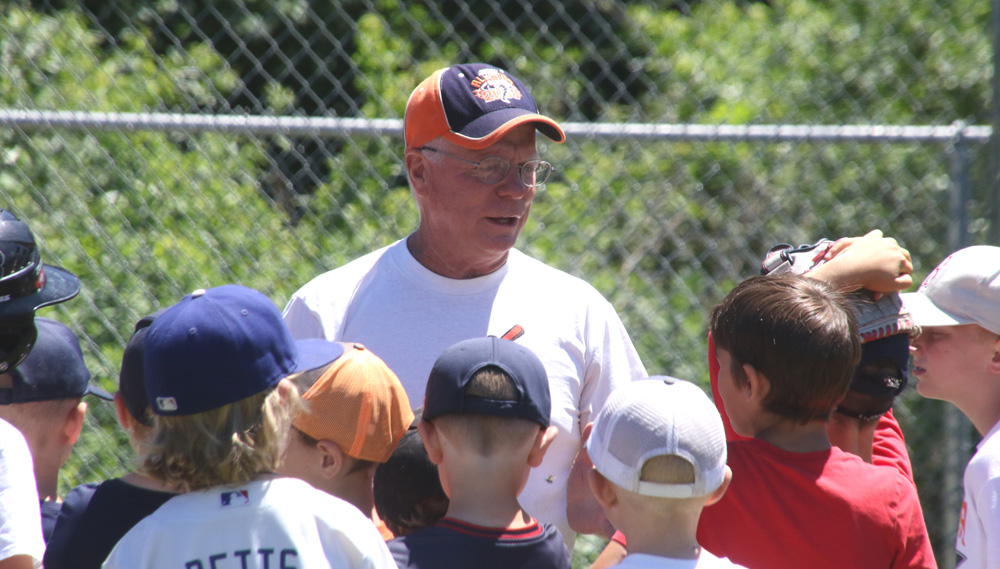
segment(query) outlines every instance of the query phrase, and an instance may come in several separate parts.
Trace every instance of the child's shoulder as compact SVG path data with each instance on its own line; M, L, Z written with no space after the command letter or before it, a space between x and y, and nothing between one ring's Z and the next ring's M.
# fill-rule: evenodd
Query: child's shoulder
M966 469L965 477L972 483L978 480L986 481L987 480L1000 479L1000 422L979 442L975 453L970 460Z

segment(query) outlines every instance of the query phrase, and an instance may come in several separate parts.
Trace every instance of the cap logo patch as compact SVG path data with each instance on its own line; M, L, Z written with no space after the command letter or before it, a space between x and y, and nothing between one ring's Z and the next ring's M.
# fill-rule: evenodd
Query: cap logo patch
M500 69L481 69L476 78L470 82L473 89L473 95L487 103L501 101L509 104L512 100L520 100L523 95L509 76Z
M941 271L948 263L952 259L953 255L949 255L936 267L932 271L925 279L918 289L918 291L923 290L929 286L936 278Z
M175 398L171 397L157 397L156 400L157 406L159 410L168 412L177 411L178 407Z

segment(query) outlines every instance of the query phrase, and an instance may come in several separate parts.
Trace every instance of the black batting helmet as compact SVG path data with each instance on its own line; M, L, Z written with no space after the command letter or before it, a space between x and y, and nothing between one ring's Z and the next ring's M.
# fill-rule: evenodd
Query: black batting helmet
M27 355L35 341L34 311L39 308L65 301L77 295L80 290L80 282L76 276L61 268L43 264L32 233L26 224L8 211L0 209L0 373L8 371L18 365Z

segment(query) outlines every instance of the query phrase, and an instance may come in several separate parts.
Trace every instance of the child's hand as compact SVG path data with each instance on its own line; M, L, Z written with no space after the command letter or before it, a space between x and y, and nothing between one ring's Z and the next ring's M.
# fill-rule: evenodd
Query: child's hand
M850 290L864 288L877 292L893 292L909 288L912 284L912 272L913 268L909 251L899 246L895 239L884 237L880 230L874 230L863 236L839 239L829 249L824 258L828 261L810 272L809 276L827 281L843 289Z

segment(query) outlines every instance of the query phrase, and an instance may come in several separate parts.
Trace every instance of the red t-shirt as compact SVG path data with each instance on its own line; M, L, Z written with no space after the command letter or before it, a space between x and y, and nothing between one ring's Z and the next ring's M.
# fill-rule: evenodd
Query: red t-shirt
M787 568L857 568L936 567L912 476L912 471L901 430L890 411L878 423L873 448L873 465L837 448L811 453L791 453L759 440L744 438L733 432L718 391L718 366L713 339L709 336L709 370L713 397L722 417L728 442L728 463L733 472L733 482L724 497L716 504L704 510L699 524L698 541L706 550L748 567ZM618 531L613 540L627 547L625 537Z

